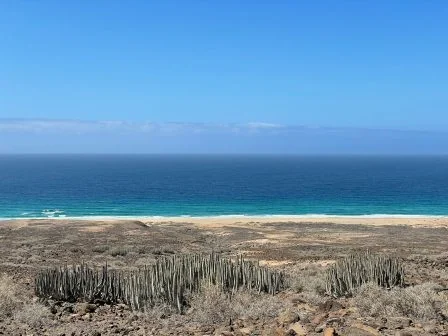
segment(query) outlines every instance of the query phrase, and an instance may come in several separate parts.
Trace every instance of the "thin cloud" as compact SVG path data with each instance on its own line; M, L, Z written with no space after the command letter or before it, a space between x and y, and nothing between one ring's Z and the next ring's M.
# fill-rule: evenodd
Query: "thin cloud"
M251 136L256 135L307 134L379 134L415 134L420 133L443 134L447 132L437 132L402 130L374 129L326 127L311 127L295 125L285 125L263 122L235 123L196 123L174 122L159 123L153 122L135 122L115 120L89 121L78 120L26 119L0 119L0 133L47 134L69 134L73 135L92 134L141 134L171 136L194 134L245 135Z
M259 122L253 122L245 124L235 124L191 123L185 123L179 122L165 123L143 122L111 121L82 121L76 120L16 119L0 119L0 131L7 132L43 133L48 132L55 133L59 132L66 133L66 132L78 134L100 132L132 132L153 133L170 135L190 133L234 133L249 132L255 130L264 130L277 129L284 126L275 124Z

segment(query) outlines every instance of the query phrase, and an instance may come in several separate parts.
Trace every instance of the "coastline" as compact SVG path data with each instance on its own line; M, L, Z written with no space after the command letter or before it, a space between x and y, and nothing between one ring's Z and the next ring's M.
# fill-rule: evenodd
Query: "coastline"
M14 223L24 225L35 222L50 221L72 224L78 222L91 222L97 224L104 223L106 224L130 221L138 221L148 225L161 224L191 224L203 227L217 227L230 225L235 226L240 226L275 223L309 223L356 224L384 226L389 225L424 226L429 227L448 227L448 215L397 215L379 214L377 215L266 215L262 216L236 215L208 216L99 216L71 217L41 217L19 218L1 218L0 223Z

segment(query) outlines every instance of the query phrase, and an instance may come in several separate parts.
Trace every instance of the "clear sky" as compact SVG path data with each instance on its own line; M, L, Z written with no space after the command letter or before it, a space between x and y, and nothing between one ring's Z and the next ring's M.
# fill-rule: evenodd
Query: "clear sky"
M264 123L273 125L443 131L448 131L448 2L444 0L416 1L251 1L136 1L45 1L0 0L0 119L22 119L29 126L28 120L124 121L136 124L177 122L182 123L236 124ZM0 125L0 132L12 132L10 128Z

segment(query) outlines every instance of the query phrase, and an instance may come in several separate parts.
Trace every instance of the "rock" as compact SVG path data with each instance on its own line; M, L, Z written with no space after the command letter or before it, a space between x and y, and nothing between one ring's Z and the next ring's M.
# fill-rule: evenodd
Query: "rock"
M96 311L97 307L96 305L87 303L82 303L75 306L75 312L81 315L83 315L89 313L93 313Z
M285 326L286 326L299 321L300 319L299 313L288 310L280 314L277 319L280 325Z
M328 316L328 315L324 313L325 314L320 314L314 317L311 321L312 324L314 325L318 325L325 321Z
M423 325L423 330L428 333L436 333L437 329L437 326L434 324Z
M359 323L357 323L352 326L354 327L367 332L371 334L369 335L377 335L379 336L380 334L377 330L370 326Z
M301 295L295 294L297 295L294 295L289 299L291 303L295 304L306 303L306 302Z
M336 334L335 329L333 328L326 328L323 334L323 336L335 336Z
M234 333L229 331L222 331L217 334L220 336L234 336Z
M71 314L74 313L74 307L71 305L68 305L64 306L62 311L65 313Z
M328 313L328 317L330 318L343 317L347 315L348 313L347 309L342 309L335 311L331 311Z
M414 336L414 334L408 331L400 330L398 331L396 331L395 336Z
M328 319L327 318L326 323L327 325L334 324L340 324L341 322L341 318L337 317L333 317Z
M364 325L359 324L355 324L357 325L348 328L343 335L344 336L380 336L379 332L372 328Z
M294 331L296 336L303 336L307 335L307 331L306 330L300 323L297 322L290 325L289 326L288 331L291 330L293 330Z
M390 317L392 318L388 318L386 323L385 324L386 327L390 329L403 329L410 326L412 322L412 320L408 318L402 317Z
M261 331L261 336L284 336L284 331L282 328L268 327Z
M129 307L125 304L121 303L116 306L119 311L129 310Z
M340 303L334 300L328 300L318 306L318 310L321 312L325 312L336 311L340 310L344 308Z
M92 331L90 335L93 336L101 336L101 333L98 331Z
M323 331L325 329L326 325L327 324L323 324L321 325L320 325L315 328L315 332L319 333Z
M253 328L247 327L242 327L244 328L240 328L239 331L242 335L246 336L247 335L251 335L253 331Z
M83 314L82 319L85 321L91 321L92 318L90 313L88 313L84 315Z

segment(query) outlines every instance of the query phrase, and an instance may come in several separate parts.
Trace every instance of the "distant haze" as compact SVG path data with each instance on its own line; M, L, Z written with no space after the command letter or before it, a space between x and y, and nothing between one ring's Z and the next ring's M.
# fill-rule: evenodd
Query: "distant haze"
M448 132L438 131L424 131L380 129L312 127L255 122L242 124L182 123L168 123L105 121L47 120L0 119L0 153L7 154L32 153L182 153L202 154L209 153L220 154L224 153L235 154L245 153L256 154L448 154Z

